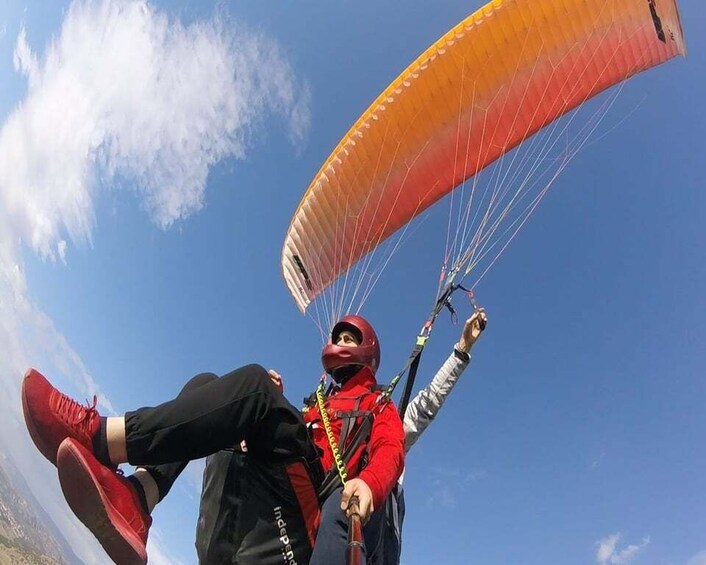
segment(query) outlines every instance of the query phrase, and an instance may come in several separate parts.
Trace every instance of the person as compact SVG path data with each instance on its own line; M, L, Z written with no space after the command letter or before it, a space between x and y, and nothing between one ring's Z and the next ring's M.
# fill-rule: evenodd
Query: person
M248 448L247 485L237 526L234 561L240 563L290 563L332 564L345 562L348 502L356 496L366 545L373 545L380 529L371 518L384 502L399 477L404 464L404 436L400 418L391 402L383 402L374 377L380 361L380 346L372 326L361 316L345 316L335 326L321 356L324 367L335 383L304 415L287 401L261 365L247 365L218 378L207 372L192 379L177 397L161 405L129 411L122 417L101 417L94 405L85 407L54 388L39 372L30 368L22 383L22 404L28 431L39 451L57 467L61 488L70 507L117 563L145 563L151 509L163 498L188 461L209 455L245 440ZM347 464L348 480L330 496L319 501L317 490L335 463L334 448L341 437L345 421L358 422L358 414L370 414L371 432ZM133 476L124 478L116 467L125 461L139 468Z
M409 450L418 440L437 415L462 374L470 363L471 358L470 351L484 330L487 323L487 315L484 309L479 308L466 320L458 342L454 346L453 351L426 387L419 391L406 408L403 420L405 439L405 452Z
M408 452L436 417L461 376L470 363L471 358L470 351L484 330L488 319L484 309L478 308L465 322L459 340L454 346L452 352L429 383L411 400L405 410L403 421L405 441L405 452ZM399 565L401 556L402 530L405 513L405 506L403 486L404 471L387 500L385 505L384 558L385 565Z
M247 475L247 446L244 440L238 444L208 456L205 460L195 542L198 560L201 565L215 565L232 562L237 550L237 518L242 516L242 504L247 488L245 479ZM284 393L282 376L271 368L267 373L279 392Z
M203 484L196 535L196 545L199 562L203 565L213 565L230 561L234 552L233 530L241 512L242 496L244 491L243 478L247 468L247 454L241 445L208 456L203 475ZM467 319L451 354L442 365L428 385L417 394L407 407L403 421L405 438L405 452L410 449L433 420L470 361L470 351L482 332L488 317L483 309L478 309ZM401 547L401 532L405 509L401 478L386 501L383 514L374 524L382 529L373 549L368 542L368 563L392 565L400 563ZM282 377L272 369L269 374L277 386L283 387Z

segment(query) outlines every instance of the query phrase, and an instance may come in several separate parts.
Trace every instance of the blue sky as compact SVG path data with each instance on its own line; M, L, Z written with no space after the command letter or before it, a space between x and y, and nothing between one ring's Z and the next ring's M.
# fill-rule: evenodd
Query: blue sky
M312 3L224 2L130 4L113 2L6 2L0 10L0 318L0 439L85 561L101 563L104 555L63 503L54 469L36 453L26 433L19 408L19 387L24 368L34 366L79 399L99 393L104 411L116 413L171 398L190 375L206 370L222 373L250 361L276 368L284 375L288 397L296 403L314 387L320 373L320 335L313 321L299 314L280 276L280 250L291 215L320 164L363 110L404 67L445 31L480 6L482 2L420 1ZM403 563L642 564L698 565L706 562L705 366L706 204L702 142L706 121L701 99L706 85L705 5L695 0L679 1L689 54L630 80L589 144L563 173L527 225L476 290L491 319L470 368L437 421L408 456ZM442 204L428 214L393 259L362 311L375 324L383 345L382 381L402 366L432 302L442 254L447 209ZM196 462L157 510L149 548L152 563L192 563L201 466ZM421 365L420 382L445 359L460 330L442 313ZM95 48L100 32L113 42ZM458 299L461 316L471 307Z

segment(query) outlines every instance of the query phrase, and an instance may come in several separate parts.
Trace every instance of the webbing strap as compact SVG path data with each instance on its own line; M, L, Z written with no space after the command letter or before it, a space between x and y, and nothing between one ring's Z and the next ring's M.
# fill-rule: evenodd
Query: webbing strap
M365 416L372 411L368 410L356 410L354 411L340 411L336 413L336 417L342 419L356 419Z
M353 413L339 413L338 417L344 420L342 425L341 432L340 432L338 445L339 451L343 449L345 444L345 441L360 413L358 411L362 397L358 397L355 403Z
M399 414L403 417L410 399L411 394L416 377L417 370L421 359L421 355L423 350L423 345L414 358L410 366L402 397L399 404Z
M399 414L403 418L410 398L416 376L417 371L423 350L430 336L433 325L436 319L443 308L447 308L455 320L456 313L451 304L451 296L456 289L460 288L465 290L461 285L449 283L440 294L432 311L428 319L417 338L415 346L404 367L393 379L383 395L385 400L389 400L395 388L399 381L404 375L409 370L405 387L398 409Z
M347 465L355 452L363 441L367 440L372 428L372 423L375 415L372 412L364 417L362 422L353 435L350 442L343 452L342 457L342 462ZM341 485L345 485L345 482L340 480L340 474L336 472L336 469L331 469L323 480L318 492L320 501L325 500L331 493Z

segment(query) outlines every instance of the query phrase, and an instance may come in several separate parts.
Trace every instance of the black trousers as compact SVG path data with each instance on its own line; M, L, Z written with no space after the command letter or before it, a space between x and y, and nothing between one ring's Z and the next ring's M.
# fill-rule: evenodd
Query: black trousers
M244 439L248 445L249 471L242 480L246 495L242 502L243 506L230 542L233 562L262 565L290 562L308 563L316 531L316 520L319 505L316 493L323 477L319 454L304 424L300 411L290 404L272 383L266 370L259 365L248 365L221 377L206 373L194 377L175 399L155 407L147 407L125 414L127 454L130 464L147 468L157 482L162 499L189 461L219 452L237 445Z
M250 455L263 463L282 463L295 458L303 458L311 465L319 465L318 453L304 424L300 411L290 404L269 379L267 371L259 365L249 365L235 370L220 378L208 378L185 389L174 399L155 407L145 407L125 414L127 455L129 463L136 466L157 465L167 463L180 463L201 458L237 444L244 438L247 442Z

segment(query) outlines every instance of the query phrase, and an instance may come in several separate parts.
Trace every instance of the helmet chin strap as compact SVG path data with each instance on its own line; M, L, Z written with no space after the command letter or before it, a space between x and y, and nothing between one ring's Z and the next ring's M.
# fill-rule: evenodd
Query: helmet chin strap
M331 373L331 377L336 383L340 385L356 374L364 366L359 364L352 364L335 368Z

